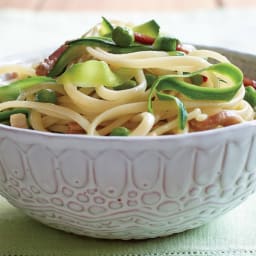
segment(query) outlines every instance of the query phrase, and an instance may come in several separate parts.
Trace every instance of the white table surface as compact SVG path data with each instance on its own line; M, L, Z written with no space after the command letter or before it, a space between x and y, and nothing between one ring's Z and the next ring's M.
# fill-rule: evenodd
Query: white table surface
M41 51L41 49L50 48L57 46L68 39L73 39L80 36L92 26L101 20L101 16L139 23L147 20L153 18L157 20L163 30L178 37L182 41L214 46L226 47L241 51L244 51L252 53L256 52L256 23L255 19L256 15L256 9L225 9L209 11L201 10L185 12L134 13L116 12L56 12L41 12L25 11L10 9L0 9L0 32L1 36L0 47L0 56L9 55L30 51Z

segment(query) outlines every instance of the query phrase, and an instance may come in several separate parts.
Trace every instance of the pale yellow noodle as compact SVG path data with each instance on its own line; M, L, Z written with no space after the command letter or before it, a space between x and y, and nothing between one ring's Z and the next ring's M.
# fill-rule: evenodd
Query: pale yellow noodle
M60 133L67 133L68 128L67 127L66 125L59 124L55 124L49 127L49 129L50 131Z
M95 116L95 113L91 110L93 109L92 107L88 108L83 107L78 105L75 105L73 101L67 96L60 96L58 99L58 104L61 106L72 109L73 111L77 112L82 115L86 116L88 120L92 120Z
M95 88L93 87L81 87L83 88L79 88L79 91L87 95L88 95L92 94L95 90Z
M206 82L201 86L210 87L215 87L215 88L217 87L218 89L219 85L219 80L217 76L214 73L206 71L201 73L203 74L201 75L205 75L207 78L207 82Z
M169 56L159 57L147 58L145 59L141 57L141 59L126 59L125 54L115 54L109 53L105 51L96 49L87 46L87 51L94 57L98 59L102 60L112 65L119 67L138 68L142 69L149 68L159 68L174 71L192 72L210 66L210 63L203 59L199 57L191 56Z
M30 120L32 128L36 130L67 133L67 123L73 121L80 125L88 135L99 135L104 136L110 134L113 128L124 126L132 130L130 136L155 136L167 134L184 133L190 132L188 123L183 131L179 130L177 114L178 109L174 102L160 101L156 97L152 103L154 114L148 112L147 102L150 90L147 90L147 83L144 72L149 72L156 75L175 74L181 75L185 72L194 72L210 66L210 61L230 63L230 61L223 55L214 51L191 49L187 55L181 56L171 56L165 51L150 51L121 54L113 54L99 48L81 47L85 54L77 61L84 61L90 59L97 59L107 62L111 68L134 68L134 75L137 85L132 88L118 91L103 85L87 88L80 88L71 83L62 85L56 84L40 84L22 92L16 101L12 101L0 103L0 110L23 107L31 109ZM188 121L194 119L200 122L206 120L210 115L225 111L230 111L239 118L241 122L255 119L255 113L249 103L243 100L245 93L243 85L231 100L227 101L193 100L176 91L165 92L177 97L182 101L188 112ZM202 84L202 86L215 88L232 86L232 80L226 76L205 70L202 74L207 77L207 81ZM35 93L42 89L52 89L58 93L58 105L49 103L33 102ZM0 68L0 74L16 72L18 77L35 76L35 70L30 67L18 65L7 65ZM94 36L99 34L100 24L96 24L85 36ZM119 22L113 24L125 24Z
M121 57L123 56L127 59L140 59L144 58L142 59L157 57L165 57L170 55L166 52L162 51L146 51L144 52L138 52L126 53L125 55L121 55ZM95 48L99 51L102 51L103 53L106 51L101 50L103 49L97 48Z
M176 118L173 120L172 120L165 124L160 126L153 130L148 134L152 136L152 135L156 136L160 135L165 134L171 131L171 130L178 129L178 119ZM199 119L201 118L197 116L199 116L202 114L201 110L199 108L196 108L196 109L189 113L188 114L188 120L195 119ZM185 130L181 132L184 133L186 133L186 130Z
M148 134L152 128L155 122L155 118L154 115L148 112L144 112L138 115L141 119L141 120L140 124L130 133L130 136L144 136L148 135Z
M61 119L55 117L49 116L48 115L43 117L42 118L42 122L44 127L47 128L59 122L60 122Z
M108 98L117 99L109 101L102 99L97 99L94 97L89 96L79 91L76 86L70 83L64 84L64 88L67 94L71 99L75 105L89 110L93 113L101 113L101 112L111 108L122 104L127 103L133 98L139 97L143 100L146 100L146 95L142 95L146 88L146 82L144 74L140 71L136 74L136 78L140 84L131 89L128 89L129 94L125 95L122 91L118 92L119 91L111 91L108 89L102 87L101 86L99 90L102 95L103 96Z
M52 104L48 103L33 102L27 101L7 101L9 102L4 102L0 104L0 111L5 109L12 108L29 108L34 109L41 113L46 114L62 119L72 120L76 122L86 131L88 130L90 124L88 120L87 119L76 112L70 109Z
M119 127L126 123L132 116L133 115L127 115L119 118L107 125L103 128L98 130L98 133L102 136L109 134L114 128Z
M146 79L142 70L138 70L135 77L139 84L133 88L117 91L112 90L107 88L103 86L100 86L96 87L96 91L98 95L102 98L106 100L113 101L117 100L121 103L126 102L130 99L133 99L139 97L137 96L142 96L142 98L144 93L145 93L147 84L146 83ZM147 98L147 94L145 95L144 96L144 100L148 99Z
M166 133L169 132L174 129L177 129L177 124L178 120L177 118L163 125L161 125L155 129L154 129L147 135L152 136L158 136Z
M64 88L67 94L73 102L76 105L82 108L90 109L92 113L99 113L105 110L115 106L119 104L116 102L108 101L94 98L85 94L81 93L77 88L77 87L70 83L66 83L68 84L64 84Z
M33 76L35 75L35 71L32 67L23 65L15 64L10 64L8 65L0 66L0 75L8 73L17 73L19 77L20 76Z
M254 118L255 113L254 112L250 105L247 101L241 101L241 102L237 109L232 110L235 114L240 116L243 120L244 121L253 120Z
M32 110L29 117L30 123L33 129L35 130L47 132L47 129L45 128L42 120L41 113L38 112L34 110Z
M92 121L88 130L88 134L91 135L95 135L97 126L101 123L107 120L112 120L123 115L131 114L135 114L147 111L147 102L142 102L138 103L131 103L118 106L115 107L104 112L100 114Z
M230 63L230 62L226 57L219 53L215 51L209 50L194 50L188 53L189 56L196 56L202 58L211 58L216 60L220 62L229 63Z
M18 96L17 100L25 100L26 98L27 97L43 89L50 89L55 91L61 94L65 94L65 92L62 85L54 84L41 84L37 85L32 87L32 88L22 91L20 95Z
M187 108L205 107L222 108L231 108L236 105L238 104L238 102L242 101L245 93L245 90L243 86L241 86L241 87L237 93L234 98L229 101L218 101L200 100L191 100L187 98L185 100L183 97L182 101L186 107Z

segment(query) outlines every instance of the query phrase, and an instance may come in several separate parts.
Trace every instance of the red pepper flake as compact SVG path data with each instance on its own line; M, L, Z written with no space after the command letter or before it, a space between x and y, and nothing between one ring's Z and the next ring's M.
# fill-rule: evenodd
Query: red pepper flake
M244 86L252 86L255 90L256 88L256 81L247 77L244 77L243 82Z
M134 37L135 41L142 44L151 45L154 43L155 39L156 38L153 38L144 34L141 34L137 32L134 32Z
M203 75L202 76L203 82L207 82L208 81L208 77Z

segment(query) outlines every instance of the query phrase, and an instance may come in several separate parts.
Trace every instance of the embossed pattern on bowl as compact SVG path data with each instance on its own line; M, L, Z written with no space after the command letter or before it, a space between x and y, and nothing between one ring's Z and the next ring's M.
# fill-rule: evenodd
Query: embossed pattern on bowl
M0 194L6 198L12 204L33 218L51 227L81 235L111 239L137 239L150 238L168 235L197 227L232 209L238 205L254 192L256 185L256 128L255 121L221 129L184 135L147 138L143 137L131 138L105 138L70 135L50 134L18 129L0 125ZM243 69L247 75L253 77L256 57L223 50L235 63Z

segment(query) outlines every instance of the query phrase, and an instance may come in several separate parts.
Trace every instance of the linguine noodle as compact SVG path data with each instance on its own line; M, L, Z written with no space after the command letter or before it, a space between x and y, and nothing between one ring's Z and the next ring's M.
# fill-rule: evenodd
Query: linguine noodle
M192 76L188 75L200 72L200 76L206 80L197 86L203 88L221 89L233 86L233 80L224 73L218 72L209 68L218 63L225 63L231 65L229 60L224 56L214 51L193 49L181 55L172 55L167 51L162 50L138 51L126 53L115 53L98 46L80 46L80 56L71 61L65 69L69 70L75 64L92 60L101 61L107 64L111 71L115 73L126 69L132 78L127 79L133 82L133 86L121 89L102 84L82 85L69 79L62 79L62 73L54 78L56 82L42 82L21 91L16 99L7 100L0 103L0 113L6 110L24 108L29 110L29 128L45 132L72 133L79 133L96 136L108 136L116 127L125 127L130 131L129 136L154 136L171 134L195 132L201 130L213 129L238 123L254 120L254 111L248 102L244 100L245 88L241 85L232 98L227 100L217 99L191 98L177 89L170 89L166 87L157 93L157 86L155 82L155 91L146 78L148 74L158 77L169 76L183 82L192 83ZM11 83L32 76L39 76L36 72L37 65L28 66L18 65L0 66L0 74L16 74L14 78L6 81ZM49 102L40 102L35 100L35 94L44 89L52 90L57 96L57 101L53 103ZM100 24L93 28L84 37L91 36L96 37L100 35ZM186 110L186 116L183 112L184 127L179 125L179 110L180 105ZM153 109L149 108L150 103ZM113 22L113 26L118 24ZM177 104L182 101L182 105Z

